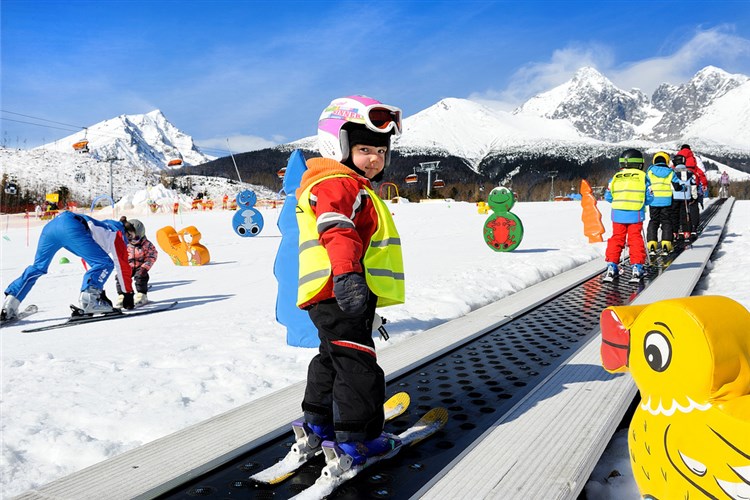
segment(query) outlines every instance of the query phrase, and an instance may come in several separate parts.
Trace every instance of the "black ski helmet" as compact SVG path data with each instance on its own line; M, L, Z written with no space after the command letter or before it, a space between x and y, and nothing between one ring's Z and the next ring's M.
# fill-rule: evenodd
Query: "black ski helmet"
M685 157L682 155L677 154L673 157L672 161L673 165L677 166L678 165L685 165Z
M636 149L630 148L622 152L619 158L619 162L620 168L631 168L644 169L644 158L642 152Z

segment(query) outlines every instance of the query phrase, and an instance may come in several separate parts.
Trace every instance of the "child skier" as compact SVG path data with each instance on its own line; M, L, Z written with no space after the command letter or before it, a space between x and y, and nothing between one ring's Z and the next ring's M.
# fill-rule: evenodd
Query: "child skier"
M63 210L58 216L47 223L41 232L33 264L27 267L21 276L12 282L5 290L5 299L0 317L3 321L15 318L18 314L20 304L31 290L38 278L47 273L50 264L57 251L63 248L82 258L90 266L84 276L79 299L81 307L86 314L113 312L112 302L107 298L103 287L114 268L118 276L127 284L123 308L130 309L134 308L130 268L127 264L127 245L126 228L130 225L114 220L99 221L88 216Z
M692 171L687 168L685 164L685 158L681 155L676 155L673 159L675 170L675 176L682 188L679 191L676 187L673 192L673 210L678 214L679 225L677 231L678 238L693 241L697 238L698 216L698 188L695 177Z
M334 100L321 114L318 124L318 144L322 158L309 159L297 194L297 215L300 237L298 306L306 310L317 329L320 341L319 352L310 362L306 389L302 405L304 421L296 422L294 426L315 433L322 440L335 440L342 451L352 457L355 465L365 462L367 457L385 453L399 444L395 436L383 433L385 390L384 372L378 364L372 334L375 307L404 303L404 273L399 236L389 210L371 187L370 181L380 181L391 157L391 137L401 134L401 110L365 96L351 96Z
M145 228L142 222L136 219L132 219L128 221L133 230L128 233L128 261L131 269L136 291L134 302L135 307L148 304L147 290L148 292L149 272L159 256L155 246L145 237ZM118 294L118 307L123 303L124 297L120 282L117 279L116 283Z
M649 253L654 254L660 249L664 255L672 252L673 242L672 209L672 188L681 190L681 185L675 178L673 170L668 166L670 161L669 155L665 152L659 152L653 155L652 164L648 169L646 175L650 184L654 198L649 207L650 220L647 229L647 245ZM661 244L659 244L659 231L661 227Z
M720 178L720 197L723 199L727 198L729 190L730 180L728 173L724 170Z
M692 174L695 179L695 183L697 187L697 203L702 209L703 205L703 199L709 197L708 182L705 174L691 148L689 144L683 144L677 154L682 156L686 159L684 163L687 168ZM695 218L695 224L697 228L699 220L699 212Z
M607 268L603 281L610 282L619 275L618 265L622 251L627 241L632 269L631 281L639 281L644 275L643 265L646 257L645 246L642 233L643 221L645 217L645 206L651 203L653 196L651 192L649 180L644 171L644 161L642 153L635 149L627 149L620 156L619 161L620 171L615 174L609 183L605 195L605 200L612 204L611 218L613 226L613 235L609 238L605 255Z

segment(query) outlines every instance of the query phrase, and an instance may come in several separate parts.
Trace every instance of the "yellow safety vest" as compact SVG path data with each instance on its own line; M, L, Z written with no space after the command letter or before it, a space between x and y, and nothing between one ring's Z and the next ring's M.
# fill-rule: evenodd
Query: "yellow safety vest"
M404 303L405 299L404 272L400 238L388 208L372 189L363 186L372 201L378 217L378 226L372 237L363 260L367 284L371 291L378 296L377 306L382 307ZM297 306L304 304L312 299L324 288L331 274L331 264L327 251L320 243L316 217L310 205L310 193L313 186L324 180L336 177L349 177L344 174L333 174L319 179L307 186L299 197L296 214L300 233L299 242L299 274Z
M643 208L646 195L646 175L642 170L627 168L616 173L611 181L610 190L613 199L612 204L613 209L638 211Z
M651 172L648 172L648 176L651 183L651 188L655 198L663 198L672 197L672 188L671 183L673 176L673 174L666 177L660 177L655 175Z

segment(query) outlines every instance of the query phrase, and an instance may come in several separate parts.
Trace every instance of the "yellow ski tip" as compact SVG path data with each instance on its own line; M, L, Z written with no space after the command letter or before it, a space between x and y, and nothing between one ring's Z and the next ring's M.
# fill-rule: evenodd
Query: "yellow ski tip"
M410 395L406 392L400 392L395 394L384 403L384 411L386 415L386 419L390 420L399 416L404 413L410 404Z
M435 425L439 428L442 428L447 422L449 417L447 409L440 407L430 409L427 413L421 417L420 421L421 421L427 424Z
M277 477L270 481L265 484L267 484L272 485L277 484L282 482L291 476L297 471L295 470L284 475Z

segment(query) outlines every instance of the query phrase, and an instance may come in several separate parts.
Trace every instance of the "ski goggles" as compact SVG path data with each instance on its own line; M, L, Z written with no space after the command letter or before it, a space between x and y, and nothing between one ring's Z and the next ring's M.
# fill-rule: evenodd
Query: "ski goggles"
M365 124L367 128L375 132L384 133L393 131L394 135L399 136L402 131L402 112L399 108L392 106L380 104L373 104L365 108L363 114Z

